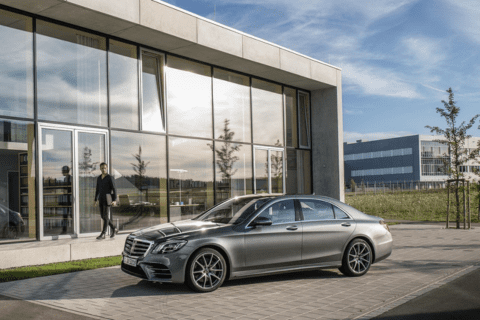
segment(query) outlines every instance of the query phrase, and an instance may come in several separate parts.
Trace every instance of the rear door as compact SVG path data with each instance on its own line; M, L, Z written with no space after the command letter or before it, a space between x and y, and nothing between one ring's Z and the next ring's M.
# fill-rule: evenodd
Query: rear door
M302 259L303 264L313 264L333 262L337 262L342 260L343 248L355 228L355 222L341 210L327 202L315 199L303 199L299 198L298 202L304 219L303 224Z

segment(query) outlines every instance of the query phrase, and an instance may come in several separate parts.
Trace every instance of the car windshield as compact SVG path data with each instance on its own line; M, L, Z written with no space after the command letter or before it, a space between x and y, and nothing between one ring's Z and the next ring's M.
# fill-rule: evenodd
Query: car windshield
M246 198L233 198L221 203L199 216L194 220L207 221L224 224L239 224L247 218L255 211L268 201L274 197L265 197L257 198L248 197Z

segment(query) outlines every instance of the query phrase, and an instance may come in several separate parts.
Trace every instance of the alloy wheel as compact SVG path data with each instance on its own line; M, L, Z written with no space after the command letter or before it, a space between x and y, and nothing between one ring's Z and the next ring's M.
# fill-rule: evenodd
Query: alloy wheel
M369 268L371 259L371 251L369 247L366 243L362 242L356 242L350 249L348 255L348 263L351 269L354 273L361 274L365 272Z
M195 286L202 291L213 291L222 284L225 277L225 264L223 258L218 254L213 252L214 250L199 253L192 261L190 278Z

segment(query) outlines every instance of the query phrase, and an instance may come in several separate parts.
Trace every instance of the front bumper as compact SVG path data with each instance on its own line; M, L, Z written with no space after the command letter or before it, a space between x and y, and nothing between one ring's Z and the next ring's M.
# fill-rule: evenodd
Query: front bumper
M144 256L140 257L129 256L126 252L122 252L122 257L121 270L131 275L150 281L174 283L184 283L186 267L189 254L185 252L185 247L178 251L180 252L175 252L167 254L154 254L148 253ZM122 261L124 256L137 260L137 266L135 267L127 265Z

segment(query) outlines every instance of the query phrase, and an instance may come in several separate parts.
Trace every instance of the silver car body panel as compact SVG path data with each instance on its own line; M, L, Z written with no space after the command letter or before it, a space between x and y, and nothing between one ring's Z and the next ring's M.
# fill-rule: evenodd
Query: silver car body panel
M345 248L354 238L363 238L371 244L374 254L374 263L389 257L392 251L392 235L379 222L381 218L367 215L343 203L331 198L318 196L277 196L268 202L248 219L238 225L224 224L194 220L187 220L164 224L136 231L130 237L140 240L152 241L152 245L142 257L132 257L125 249L122 255L136 259L138 267L135 271L122 263L122 270L128 273L151 281L181 283L185 282L185 276L188 262L194 253L202 248L211 247L222 253L229 267L228 279L308 269L341 267ZM251 227L250 223L267 208L278 201L301 198L322 200L338 207L348 215L350 219L339 219L315 221L297 221L268 226ZM152 252L158 243L176 239L187 240L187 244L178 251L164 254L156 254Z

